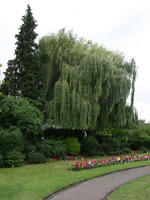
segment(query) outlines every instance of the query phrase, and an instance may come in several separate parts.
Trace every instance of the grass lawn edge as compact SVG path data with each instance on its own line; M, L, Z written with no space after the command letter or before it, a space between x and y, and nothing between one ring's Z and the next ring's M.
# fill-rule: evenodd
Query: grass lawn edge
M130 169L139 168L145 167L146 166L150 166L150 162L149 164L144 163L146 164L134 166L127 166L127 168L121 169L117 169L113 171L109 172L104 172L103 174L94 176L89 178L87 178L83 180L76 182L74 182L74 183L67 186L63 187L60 189L54 192L46 197L43 198L43 200L48 200L48 198L51 198L64 191L66 191L75 186L81 184L86 181L96 178L108 175L109 174L110 174L121 171L126 171ZM127 182L125 183L120 185L107 194L105 195L104 200L108 200L107 199L114 191L118 189L123 185L129 183ZM84 169L87 170L93 170L91 169ZM119 164L117 165L121 165L123 164ZM78 173L77 171L74 173ZM138 163L141 164L141 163L142 162ZM123 165L125 165L124 163ZM108 167L107 165L106 167Z

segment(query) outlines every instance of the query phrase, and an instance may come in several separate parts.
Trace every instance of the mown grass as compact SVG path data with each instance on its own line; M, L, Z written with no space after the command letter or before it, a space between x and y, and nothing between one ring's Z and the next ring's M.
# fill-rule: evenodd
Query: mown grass
M122 186L117 190L110 195L110 197L108 197L108 200L149 200L150 198L150 175L149 175L137 179L126 184Z
M98 168L87 170L75 171L67 170L75 161L66 161L68 162L60 161L49 163L43 164L29 165L25 165L19 168L6 168L0 169L0 199L3 200L40 200L49 195L61 189L78 182L91 178L109 173L129 168L137 167L141 166L150 165L150 161L143 161L133 162L126 164L120 164L109 166Z

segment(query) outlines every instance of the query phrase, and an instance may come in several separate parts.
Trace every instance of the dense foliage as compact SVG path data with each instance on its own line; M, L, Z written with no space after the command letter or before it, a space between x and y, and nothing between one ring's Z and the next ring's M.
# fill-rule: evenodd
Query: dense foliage
M11 127L10 129L0 129L0 152L3 156L4 155L8 152L14 150L14 149L19 151L23 151L24 147L24 139L22 133L21 133L19 128L15 127Z
M136 77L136 68L134 60L127 62L122 54L107 50L101 46L94 44L90 41L84 41L83 39L79 39L70 32L66 32L63 28L57 35L53 34L42 38L39 43L39 52L38 56L43 76L43 90L46 98L49 103L48 110L48 121L51 127L57 127L84 130L93 130L104 127L125 127L127 123L126 104L126 100L131 90L132 96L130 110L129 110L133 117L130 120L131 124L134 119L136 114L133 108L134 94L134 85Z
M81 152L85 155L87 155L92 156L97 154L97 152L99 144L96 138L92 136L86 136L88 137L84 137L81 141Z
M80 144L77 138L75 137L67 137L65 142L66 142L67 149L67 153L71 155L78 155L80 151Z
M20 129L23 134L31 139L34 135L38 135L42 127L43 123L43 117L42 113L25 99L19 97L17 98L13 96L6 96L0 100L0 106L1 110L0 117L0 127L5 128L9 128L12 126L16 126Z

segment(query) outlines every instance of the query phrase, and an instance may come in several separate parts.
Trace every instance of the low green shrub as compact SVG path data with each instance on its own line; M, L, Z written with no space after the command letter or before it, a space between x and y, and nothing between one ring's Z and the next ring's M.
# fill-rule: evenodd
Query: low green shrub
M48 162L47 161L46 157L41 153L39 152L32 152L28 154L28 160L27 158L28 163L32 164L36 164Z
M78 138L74 137L67 137L65 141L67 148L67 153L71 155L78 155L80 151L80 144L78 140Z
M37 144L37 151L38 151L44 154L45 156L45 157L49 158L53 158L64 159L66 156L66 145L64 141L65 140L45 140L41 142L42 143Z
M124 154L128 154L132 152L132 150L130 148L124 147L122 150Z
M52 145L51 153L51 157L54 158L64 159L66 157L67 151L67 147L64 141L65 140L57 140L59 141L55 141L55 145L53 147Z
M143 126L136 129L134 129L131 131L130 140L130 146L133 150L137 150L144 147L148 149L150 148L150 127L148 124L147 126Z
M10 152L14 150L21 151L23 151L24 147L24 139L22 133L21 133L19 128L15 127L10 127L10 129L0 129L0 153L1 151L2 155L4 155L8 152Z
M101 151L108 155L116 155L128 152L130 148L130 130L124 129L125 130L111 129L104 129L106 130L96 132L96 138L97 138L99 142L101 147Z
M4 162L5 166L10 167L17 167L21 166L21 165L24 160L24 155L20 152L16 150L12 150L14 151L7 152L4 158Z
M146 153L150 151L148 148L142 146L142 147L139 148L139 151L142 153Z
M52 153L51 154L52 148L50 145L43 141L43 142L37 144L36 147L37 151L43 154L46 158L50 158Z
M27 144L26 146L25 144L25 153L27 158L28 156L28 154L32 152L36 152L36 146L35 146L31 144Z
M84 137L81 141L81 152L86 155L93 156L91 155L96 155L99 144L97 140L94 136L86 136L88 137Z

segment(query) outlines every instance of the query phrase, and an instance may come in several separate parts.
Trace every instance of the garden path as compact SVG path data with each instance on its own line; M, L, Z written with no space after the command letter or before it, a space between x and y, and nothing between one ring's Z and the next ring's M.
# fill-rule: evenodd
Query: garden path
M149 175L150 173L150 166L144 166L146 167L135 168L112 173L95 178L85 181L83 181L77 184L71 186L56 193L44 199L47 200L95 200L105 200L110 193L119 187L123 184L142 176Z

